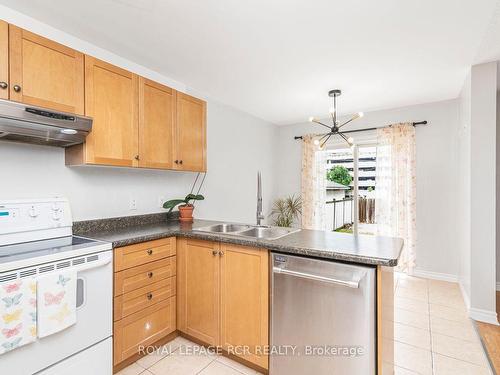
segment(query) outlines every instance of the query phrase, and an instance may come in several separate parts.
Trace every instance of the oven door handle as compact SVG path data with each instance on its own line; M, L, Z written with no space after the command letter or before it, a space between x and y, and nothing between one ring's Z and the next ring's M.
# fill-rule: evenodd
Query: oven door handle
M273 273L280 273L282 274L300 278L316 281L332 284L343 286L351 288L359 288L359 284L361 280L365 274L360 275L359 279L354 281L348 280L343 280L306 273L284 269L277 267L273 267Z
M110 263L113 257L109 256L103 256L103 258L96 261L94 261L75 267L76 271L79 272L85 271L104 266Z

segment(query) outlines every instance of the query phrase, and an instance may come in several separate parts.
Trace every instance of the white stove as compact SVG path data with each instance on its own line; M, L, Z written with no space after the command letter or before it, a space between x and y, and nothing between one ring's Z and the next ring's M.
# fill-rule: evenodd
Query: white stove
M112 375L112 279L112 244L72 235L72 222L69 202L61 197L48 199L0 201L0 284L20 278L33 277L62 269L75 269L78 275L77 286L77 323L61 332L39 339L35 342L3 354L0 358L0 374L32 375L30 374L53 375L71 374L76 375L92 374Z

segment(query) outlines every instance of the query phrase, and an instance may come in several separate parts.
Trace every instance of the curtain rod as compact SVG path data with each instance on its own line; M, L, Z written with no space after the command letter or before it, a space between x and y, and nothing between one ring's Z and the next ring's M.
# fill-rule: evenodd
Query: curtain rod
M356 130L343 131L342 133L352 133L368 131L376 130L384 127L373 127L371 128L367 128ZM418 122L413 122L412 124L413 126L422 125L426 125L429 123L426 121L422 121ZM303 139L303 136L295 136L294 138L295 140L302 139Z

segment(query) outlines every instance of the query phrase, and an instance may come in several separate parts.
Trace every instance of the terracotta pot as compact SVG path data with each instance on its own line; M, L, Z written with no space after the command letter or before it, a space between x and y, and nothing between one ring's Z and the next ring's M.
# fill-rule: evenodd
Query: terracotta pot
M183 206L179 206L179 213L180 215L179 220L182 222L192 222L193 220L193 214L194 206L192 205L181 205Z

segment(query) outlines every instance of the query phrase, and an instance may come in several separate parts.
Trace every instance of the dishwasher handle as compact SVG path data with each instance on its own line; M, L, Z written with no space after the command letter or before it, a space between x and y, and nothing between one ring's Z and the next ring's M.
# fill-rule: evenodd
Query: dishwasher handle
M306 273L295 271L285 269L277 267L273 267L273 273L280 273L282 274L300 278L316 281L332 284L343 286L356 289L359 288L359 284L362 279L365 275L365 272L361 273L357 280L353 281L349 280L343 280Z

